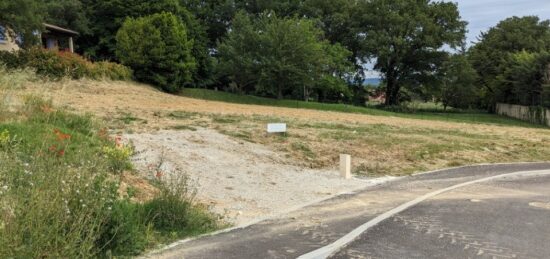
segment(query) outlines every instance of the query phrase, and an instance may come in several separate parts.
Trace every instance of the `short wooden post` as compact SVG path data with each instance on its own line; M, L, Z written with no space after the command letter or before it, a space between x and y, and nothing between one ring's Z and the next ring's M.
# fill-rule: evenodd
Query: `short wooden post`
M345 179L351 179L351 156L346 154L341 154L340 157L340 176Z

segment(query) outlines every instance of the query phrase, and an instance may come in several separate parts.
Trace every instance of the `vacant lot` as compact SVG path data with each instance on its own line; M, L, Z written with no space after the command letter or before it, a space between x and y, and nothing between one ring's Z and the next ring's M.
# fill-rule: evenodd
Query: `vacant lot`
M49 85L29 85L24 92L33 92L48 96L58 105L66 105L83 112L91 112L106 119L120 131L141 132L164 129L194 130L198 128L211 128L237 139L266 145L291 157L295 163L315 168L336 167L339 152L352 154L355 173L379 175L386 174L400 175L414 172L474 163L530 161L547 160L550 154L550 130L542 128L501 125L518 123L512 120L508 123L487 124L474 122L470 123L360 114L226 103L194 99L164 94L144 85L129 83L82 81L68 81ZM265 136L265 123L280 121L289 123L289 133L285 136Z
M550 130L537 127L523 127L523 123L498 117L495 123L471 122L472 123L385 116L252 105L236 104L195 99L165 94L144 85L129 83L81 81L68 81L59 83L28 85L23 93L33 92L48 96L58 105L66 105L83 112L91 112L106 119L121 132L149 132L162 129L193 130L200 128L210 128L237 139L266 145L290 158L293 163L314 168L335 168L339 153L350 153L353 157L354 172L358 174L379 175L402 175L414 172L475 163L533 161L547 160L550 154ZM280 121L288 123L290 132L285 136L265 136L265 123Z
M134 142L137 153L133 160L141 174L149 178L155 178L155 167L161 167L163 172L184 172L196 181L193 185L198 188L198 198L236 224L263 217L331 195L376 183L359 180L341 181L336 175L339 153L350 153L353 157L353 172L360 177L378 177L384 175L405 175L415 172L476 163L534 161L546 160L550 155L550 130L521 122L487 114L432 114L421 120L423 114L404 114L359 108L342 112L328 111L334 108L326 106L301 109L260 105L250 105L204 100L165 94L145 85L121 82L82 81L24 82L10 91L11 96L35 94L49 98L58 106L65 106L78 112L91 113L104 119L113 134L121 134ZM268 122L286 122L290 130L287 135L267 135L264 130ZM17 98L8 98L15 106Z

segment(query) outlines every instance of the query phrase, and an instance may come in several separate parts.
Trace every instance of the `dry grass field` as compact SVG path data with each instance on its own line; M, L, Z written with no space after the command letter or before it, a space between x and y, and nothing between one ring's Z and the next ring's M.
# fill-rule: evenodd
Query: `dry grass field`
M289 163L314 168L336 168L339 153L350 153L353 158L353 170L355 174L372 176L385 175L402 175L423 171L469 164L507 162L547 161L550 156L550 130L544 128L427 120L389 116L381 116L265 106L236 104L195 99L162 93L146 85L126 82L103 82L83 80L45 83L40 81L24 84L14 92L20 94L36 94L50 98L57 106L66 106L79 112L87 112L106 119L114 130L121 133L148 132L165 129L171 129L192 131L201 128L214 129L237 140L261 144L288 157ZM288 135L266 135L265 130L267 122L287 122L289 129Z

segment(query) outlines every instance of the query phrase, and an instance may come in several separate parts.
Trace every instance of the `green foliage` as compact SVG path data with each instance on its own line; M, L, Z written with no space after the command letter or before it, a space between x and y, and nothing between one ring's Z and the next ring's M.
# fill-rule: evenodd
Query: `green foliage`
M117 49L116 54L123 64L130 66L136 72L135 77L139 80L146 82L155 84L163 90L172 93L178 92L185 84L190 82L192 74L195 70L196 64L191 52L193 41L188 39L187 34L187 30L183 23L174 15L170 13L163 13L135 19L131 18L127 19L117 34Z
M127 18L138 18L165 12L173 13L186 27L187 38L193 41L191 53L195 59L196 65L196 69L192 75L193 85L200 86L211 83L212 79L212 71L213 61L209 54L209 45L208 36L204 24L198 21L194 15L185 9L184 4L188 1L168 0L159 0L155 1L143 0L129 0L125 1L111 0L79 0L86 8L86 15L90 21L90 33L83 35L77 39L77 44L84 50L85 55L89 56L94 60L117 60L116 51L117 46L116 35L119 30Z
M14 39L18 33L25 39L24 43L26 46L30 46L39 40L32 34L36 31L41 31L43 28L42 21L43 23L43 14L44 6L42 1L30 0L18 0L16 1L0 1L0 25L10 29L8 31Z
M401 90L404 87L414 91L434 81L434 70L441 66L447 55L441 48L445 45L452 47L460 46L464 41L466 23L460 19L457 3L444 2L397 0L374 0L372 1L365 1L360 9L361 15L359 28L365 28L360 32L366 35L362 41L365 56L376 58L375 68L384 74L386 86L386 105L394 105L399 103Z
M530 53L525 51L515 53L511 53L505 61L503 70L501 75L496 78L499 83L499 87L495 89L495 99L500 102L532 106L537 106L546 105L548 108L550 104L548 97L550 97L549 89L543 87L547 83L550 61L550 53L546 52L534 53Z
M537 16L527 16L525 17L511 17L500 22L486 33L482 33L480 37L480 42L475 45L469 50L468 55L469 59L479 76L479 84L482 88L484 100L484 106L492 109L497 102L506 102L508 101L519 102L513 95L519 93L512 90L515 79L510 78L511 74L514 70L520 71L531 70L530 75L533 71L529 67L531 62L528 56L550 51L550 20L541 21ZM535 81L527 82L528 87L533 88L532 86ZM515 53L523 51L527 52L514 57ZM516 81L516 85L522 82Z
M180 237L198 234L214 230L218 227L217 219L210 214L206 213L205 210L198 209L194 203L193 199L195 194L189 185L187 175L175 174L171 177L165 179L159 187L161 192L157 197L143 205L144 217L149 224L154 227L154 229L176 237Z
M468 61L465 55L461 54L451 55L448 61L443 64L440 77L442 81L438 82L442 86L438 90L437 99L443 104L444 108L451 107L462 109L470 109L475 105L479 98L478 89L476 85L477 76L476 72Z
M103 251L107 251L112 255L139 255L148 245L148 235L149 227L143 218L143 205L134 203L127 200L120 200L115 202L112 206L106 221L102 227L101 232L96 242L97 246L102 248Z
M90 33L90 23L85 11L86 9L80 1L70 0L43 0L45 7L45 13L44 22L45 22L73 30L86 35Z
M66 78L79 79L85 77L93 79L101 79L106 78L114 80L130 80L132 76L132 71L126 67L115 63L107 62L101 62L93 63L74 53L45 50L41 48L36 47L25 50L21 50L16 52L10 52L0 51L0 62L5 64L9 69L22 69L29 68L34 70L39 74L55 79Z
M311 20L292 18L279 18L273 13L263 13L255 21L243 13L239 13L233 22L233 27L226 40L219 44L219 73L230 80L234 89L238 92L249 92L281 99L286 96L307 100L320 91L326 98L331 97L330 92L341 90L345 84L342 78L349 70L348 56L351 54L344 48L337 45L331 45L326 41L322 40L322 31L316 28ZM336 100L342 98L338 95ZM330 94L324 94L325 90Z
M28 97L22 110L10 111L19 115L19 120L3 121L0 116L0 258L88 258L137 255L158 242L171 240L212 230L218 227L218 218L210 214L202 207L193 202L193 194L186 181L158 182L161 193L153 200L138 204L119 198L118 177L112 177L117 171L112 168L110 158L104 154L105 147L117 146L124 155L116 158L121 162L129 163L129 157L124 148L112 142L96 121L90 115L77 115L54 109L49 101Z
M0 196L0 245L0 258L70 257L91 257L99 251L94 242L107 215L107 209L117 196L115 183L108 179L106 165L97 152L103 142L86 133L89 129L71 128L72 122L88 126L94 124L89 118L73 116L62 112L44 112L48 103L33 99L28 99L26 111L27 121L7 123L0 123L0 131L7 130L12 140L9 148L2 146L0 150L0 185L5 186Z

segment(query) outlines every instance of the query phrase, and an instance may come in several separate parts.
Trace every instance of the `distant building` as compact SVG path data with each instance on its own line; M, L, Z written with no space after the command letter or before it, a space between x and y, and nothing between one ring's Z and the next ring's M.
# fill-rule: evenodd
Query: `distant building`
M46 49L65 51L74 52L74 41L73 37L77 36L78 32L53 25L44 23L45 31L37 35L41 40L41 45ZM0 26L0 51L16 51L20 49L20 44L19 40L12 37L13 33L8 32L9 28L4 27Z
M2 26L0 26L0 51L15 51L19 50L19 47L14 38L13 40L8 30L8 29Z

